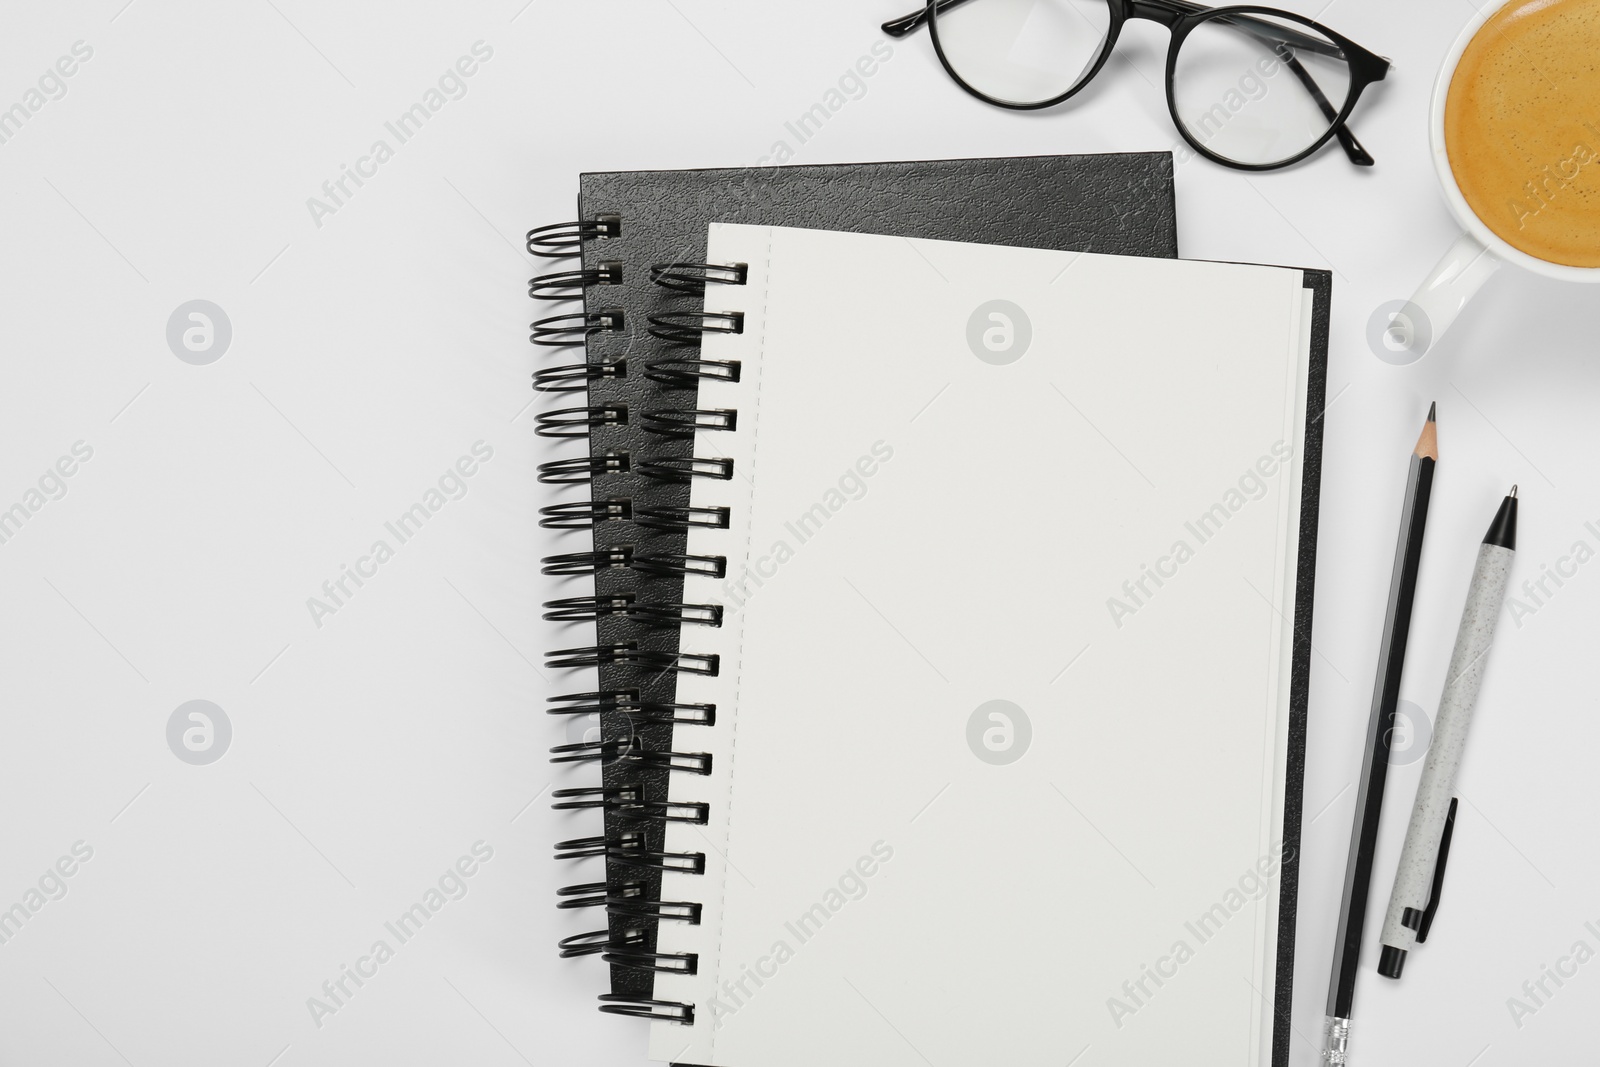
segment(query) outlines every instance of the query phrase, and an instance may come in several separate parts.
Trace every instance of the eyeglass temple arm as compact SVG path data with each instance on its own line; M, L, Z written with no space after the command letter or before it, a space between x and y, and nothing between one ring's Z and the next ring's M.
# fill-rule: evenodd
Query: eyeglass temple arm
M905 37L919 28L927 21L934 8L940 13L966 2L968 0L936 0L936 3L930 3L916 11L884 23L881 28L888 35L895 38Z
M1275 51L1311 95L1326 119L1332 122L1339 114L1307 70L1293 54L1292 49L1280 45ZM1375 160L1357 140L1346 124L1340 123L1335 130L1335 136L1351 162L1358 166L1374 166Z
M1217 21L1238 26L1253 36L1276 43L1284 43L1312 52L1343 57L1343 51L1332 43L1279 24L1244 15L1218 17ZM888 35L897 38L905 37L925 24L932 13L941 13L965 3L970 0L936 0L908 14L884 23L881 28ZM1186 14L1197 14L1211 9L1204 5L1184 0L1156 0L1158 6Z

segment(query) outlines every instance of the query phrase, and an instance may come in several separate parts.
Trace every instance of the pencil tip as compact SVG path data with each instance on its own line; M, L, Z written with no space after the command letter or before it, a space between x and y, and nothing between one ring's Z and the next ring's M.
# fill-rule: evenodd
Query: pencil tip
M1427 418L1428 422L1436 422L1436 401L1430 403L1430 407Z
M1413 454L1418 457L1431 459L1437 461L1439 456L1437 436L1437 429L1434 406L1430 406L1428 417L1419 435Z
M1512 498L1516 498L1518 495L1518 487L1515 483L1511 488L1508 495Z

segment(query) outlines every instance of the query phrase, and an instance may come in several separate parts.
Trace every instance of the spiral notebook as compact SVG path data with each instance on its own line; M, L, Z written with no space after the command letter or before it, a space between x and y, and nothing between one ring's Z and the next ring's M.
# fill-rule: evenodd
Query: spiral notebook
M614 958L657 971L651 998L613 1004L651 1017L651 1058L712 1067L969 1064L1286 1063L1330 281L1322 271L1097 255L774 227L712 225L707 254L716 275L699 314L665 317L668 326L704 334L697 406L677 421L694 429L691 463L720 474L691 481L686 556L720 564L684 578L681 602L655 606L682 620L680 647L658 665L677 674L676 705L700 710L650 757L671 768L662 848L625 844L631 862L663 868L654 948L617 948Z
M693 409L703 368L694 361L698 333L671 318L700 308L701 277L688 267L651 281L652 265L705 262L706 226L711 220L813 226L993 243L1170 257L1176 256L1172 160L1166 152L736 169L588 173L580 179L579 220L530 232L528 250L549 256L582 255L576 269L559 269L532 279L529 294L553 305L533 326L533 340L555 356L535 373L535 386L554 400L538 420L542 436L575 439L541 468L540 481L568 487L568 499L545 508L541 523L585 542L544 561L553 599L545 615L571 625L567 644L620 651L553 656L556 664L578 666L571 695L550 705L573 723L555 759L602 763L600 775L577 774L558 791L557 806L574 810L574 833L557 851L574 862L573 884L562 890L558 905L576 917L561 954L609 958L612 991L649 1000L655 972L625 953L653 952L660 871L635 859L627 845L660 851L670 770L655 753L669 750L674 723L703 713L675 706L676 671L660 669L678 651L680 618L642 605L681 603L683 574L706 563L684 555L690 477L718 471L686 468L692 438L674 413ZM636 598L626 612L603 608L590 595ZM604 823L583 824L584 808L603 811ZM558 303L580 299L584 309L568 313Z

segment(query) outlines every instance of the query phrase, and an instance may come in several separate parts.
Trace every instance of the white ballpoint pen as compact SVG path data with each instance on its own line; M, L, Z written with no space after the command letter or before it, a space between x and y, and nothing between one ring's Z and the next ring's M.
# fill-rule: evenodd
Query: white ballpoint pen
M1432 742L1425 761L1381 938L1380 973L1391 979L1399 978L1409 949L1425 940L1438 904L1456 809L1455 784L1499 614L1504 602L1515 551L1517 487L1511 487L1480 547L1437 715Z

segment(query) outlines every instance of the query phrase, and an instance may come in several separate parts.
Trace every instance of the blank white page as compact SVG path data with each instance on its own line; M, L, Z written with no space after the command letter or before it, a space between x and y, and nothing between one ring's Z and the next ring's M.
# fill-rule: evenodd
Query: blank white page
M739 361L738 382L703 381L698 407L738 412L734 429L699 431L694 455L734 459L731 480L695 479L693 505L728 508L729 528L691 531L688 552L728 557L727 578L688 578L684 600L725 606L721 627L684 626L683 651L718 655L717 677L679 676L679 700L716 704L716 725L676 727L673 749L713 754L710 775L673 774L672 799L709 804L707 826L668 825L667 850L705 855L705 874L665 874L663 899L703 903L702 923L662 922L658 951L696 954L696 975L657 975L655 997L694 1004L695 1022L651 1024L652 1057L718 1067L853 1065L1259 1063L1269 1056L1294 590L1310 325L1300 270L1092 255L779 228L712 225L710 262L749 264L746 285L709 287L706 310L743 313L742 333L708 335L701 359Z

